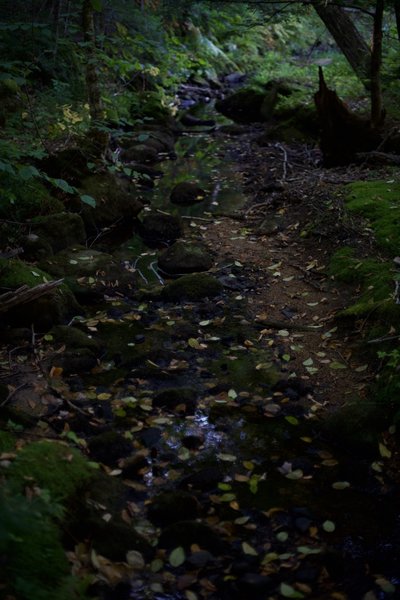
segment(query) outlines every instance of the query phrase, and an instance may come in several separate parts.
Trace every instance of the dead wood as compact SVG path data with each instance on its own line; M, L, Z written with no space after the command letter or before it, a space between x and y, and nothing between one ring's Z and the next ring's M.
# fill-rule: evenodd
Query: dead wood
M349 164L355 160L355 155L360 152L368 152L376 149L382 141L382 137L379 131L371 126L370 121L352 113L333 90L329 89L325 82L321 66L319 72L319 91L313 96L319 117L321 130L320 148L323 154L324 164L329 167Z
M31 288L26 284L15 290L9 291L0 295L0 313L6 312L15 306L27 303L51 292L57 287L63 283L63 279L53 281L40 284Z
M359 164L375 166L400 165L400 156L395 154L382 152L376 150L369 152L362 152L356 153L355 158L355 162Z

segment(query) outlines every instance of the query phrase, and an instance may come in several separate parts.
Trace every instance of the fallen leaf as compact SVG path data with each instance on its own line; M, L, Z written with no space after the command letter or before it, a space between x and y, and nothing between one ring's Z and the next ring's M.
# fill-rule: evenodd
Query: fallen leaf
M169 563L174 567L178 567L182 565L185 561L186 560L186 556L184 548L180 546L171 551L171 552L169 556Z

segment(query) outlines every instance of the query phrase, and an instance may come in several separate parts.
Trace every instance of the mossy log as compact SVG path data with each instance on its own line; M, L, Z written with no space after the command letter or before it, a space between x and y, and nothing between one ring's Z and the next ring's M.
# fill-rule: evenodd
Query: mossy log
M0 295L0 313L6 312L15 306L27 303L53 291L57 287L63 283L63 279L60 279L40 284L34 287L29 287L28 285L24 285L15 290L10 291Z

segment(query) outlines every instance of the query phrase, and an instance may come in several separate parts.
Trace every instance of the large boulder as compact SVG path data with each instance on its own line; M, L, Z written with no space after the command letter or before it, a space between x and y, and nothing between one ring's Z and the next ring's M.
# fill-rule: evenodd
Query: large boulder
M43 243L48 243L53 251L57 252L73 244L79 244L84 242L86 238L86 233L83 221L80 215L74 213L63 212L59 213L37 217L31 220L31 230L33 234L36 234Z
M96 297L96 292L102 295L109 289L114 291L117 289L123 291L128 291L132 284L132 275L116 260L109 254L84 247L79 245L74 245L42 261L40 265L55 277L63 277L72 291L79 296L86 296L90 289Z
M113 225L117 222L133 222L144 206L139 199L134 187L129 181L110 174L103 174L91 175L83 180L80 189L81 193L93 197L96 201L95 207L80 203L80 210L87 229L98 232L99 228Z
M181 182L174 187L171 192L170 199L171 203L182 206L189 206L203 201L207 193L195 183L187 182Z
M158 266L163 272L170 275L183 274L207 271L213 266L213 257L207 247L197 242L187 242L182 240L178 240L164 252L158 259Z
M68 286L62 284L50 292L35 298L25 303L18 305L4 313L4 318L8 326L29 326L34 325L36 331L46 331L56 324L63 323L72 316L82 311ZM29 265L18 259L9 260L0 258L0 293L12 291L25 286L32 288L53 281L51 275L35 266Z
M260 91L249 89L242 89L227 97L216 102L216 109L225 116L239 123L248 123L265 120L261 116L261 108L264 101L265 93Z
M139 226L139 232L145 243L151 246L167 245L172 243L178 239L183 233L183 227L182 220L179 216L155 212L153 213L149 213L144 216Z
M193 301L200 300L207 297L212 298L218 295L222 292L222 285L218 279L211 275L206 273L195 273L193 274L185 275L171 282L163 288L162 297L168 301L178 302L184 300L191 300Z

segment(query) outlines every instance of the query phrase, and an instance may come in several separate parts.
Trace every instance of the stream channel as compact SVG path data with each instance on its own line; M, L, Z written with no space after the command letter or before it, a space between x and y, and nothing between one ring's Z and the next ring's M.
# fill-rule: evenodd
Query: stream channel
M103 464L110 479L109 495L118 490L114 499L93 496L93 505L107 506L107 513L121 513L139 539L125 543L109 530L98 553L120 561L127 550L136 550L144 559L127 586L120 584L112 591L98 588L103 598L217 600L295 598L382 599L399 597L396 588L400 581L398 497L375 457L347 453L322 438L317 414L312 410L312 389L298 377L290 378L290 368L272 351L277 342L274 333L260 334L260 326L247 319L246 300L254 291L250 269L232 256L216 262L210 271L223 285L222 291L213 297L171 302L150 293L153 284L163 284L165 276L157 271L157 249L147 248L137 235L118 248L114 254L130 266L137 288L145 288L141 299L110 298L105 307L80 323L89 333L106 341L107 350L99 365L87 376L67 378L72 400L91 413L94 421L85 424L82 415L70 413L70 430L87 439L90 458ZM164 174L153 190L143 192L149 199L148 208L184 215L186 238L200 240L209 220L227 219L248 202L241 190L237 164L240 160L240 138L228 140L217 132L182 135L176 145L177 159L159 164ZM172 186L188 179L207 189L207 199L191 207L177 208L167 201ZM237 220L231 220L234 236L248 235Z

